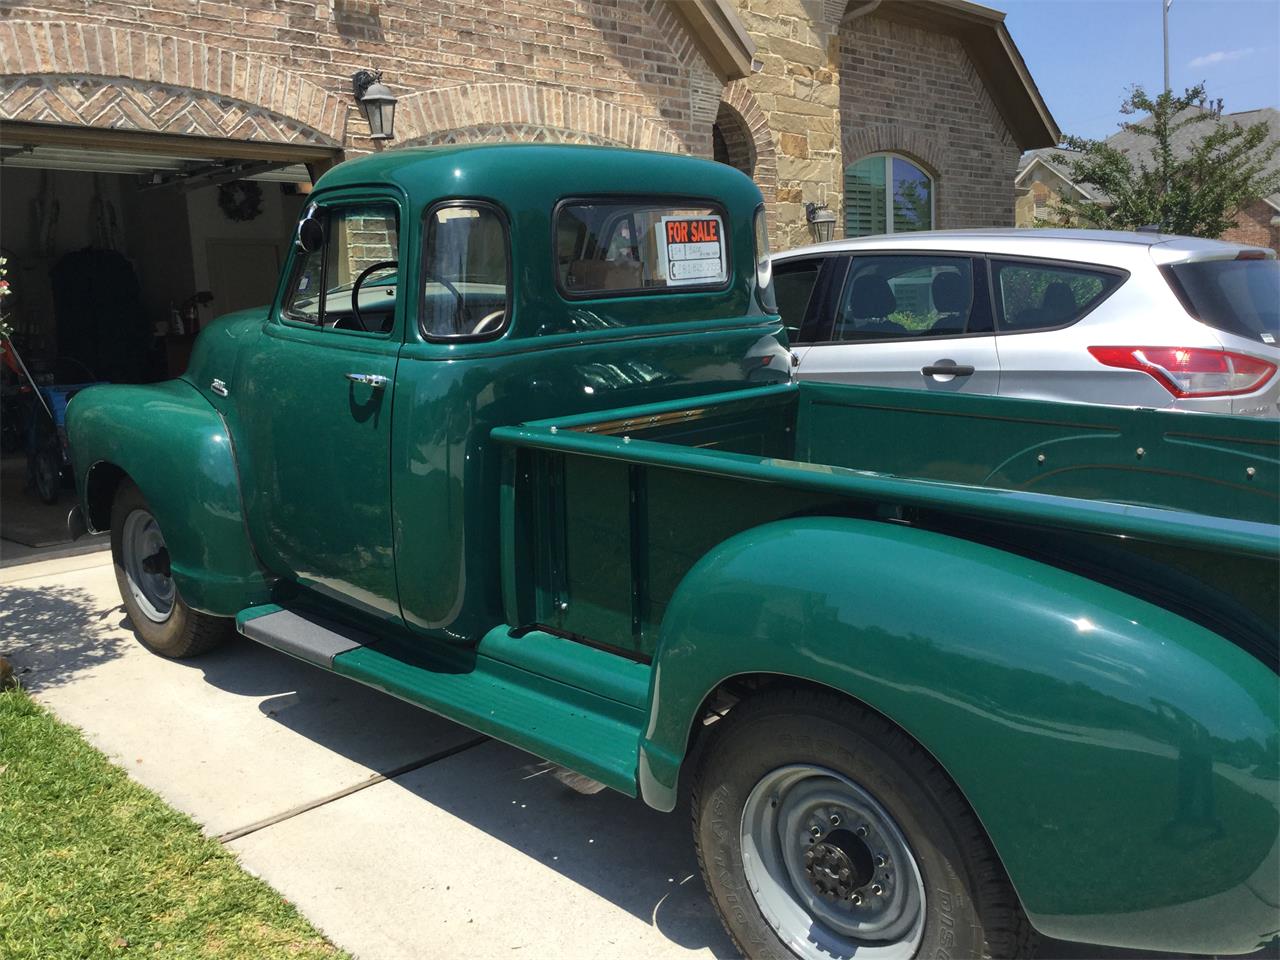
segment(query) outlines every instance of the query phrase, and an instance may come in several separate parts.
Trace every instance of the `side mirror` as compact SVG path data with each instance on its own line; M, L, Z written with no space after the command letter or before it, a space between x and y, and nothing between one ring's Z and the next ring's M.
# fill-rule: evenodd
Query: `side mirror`
M296 239L296 244L299 249L307 253L317 252L322 248L324 241L324 231L321 222L314 217L308 216L299 223Z

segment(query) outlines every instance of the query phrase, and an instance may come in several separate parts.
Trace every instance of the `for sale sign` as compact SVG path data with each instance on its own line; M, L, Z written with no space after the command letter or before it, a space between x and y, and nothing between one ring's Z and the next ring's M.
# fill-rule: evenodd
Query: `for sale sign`
M718 216L664 216L658 225L660 257L668 285L717 284L727 279L727 264L725 240L722 219Z

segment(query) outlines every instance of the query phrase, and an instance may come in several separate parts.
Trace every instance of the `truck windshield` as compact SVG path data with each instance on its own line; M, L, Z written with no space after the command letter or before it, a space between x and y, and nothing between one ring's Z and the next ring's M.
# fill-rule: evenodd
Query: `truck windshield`
M1189 262L1170 265L1164 268L1173 288L1189 312L1204 323L1223 331L1272 345L1280 341L1280 262L1274 259L1246 259Z

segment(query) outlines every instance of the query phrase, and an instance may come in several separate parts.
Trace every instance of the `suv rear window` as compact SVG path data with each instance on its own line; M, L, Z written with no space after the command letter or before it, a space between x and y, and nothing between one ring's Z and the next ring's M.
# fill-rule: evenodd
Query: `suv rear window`
M708 203L676 201L582 201L566 201L556 213L555 231L558 286L570 298L613 296L628 293L680 292L700 288L723 288L729 280L727 224L722 210Z
M1190 314L1206 324L1226 332L1271 345L1280 341L1280 260L1260 259L1204 261L1173 264L1163 268L1166 278Z

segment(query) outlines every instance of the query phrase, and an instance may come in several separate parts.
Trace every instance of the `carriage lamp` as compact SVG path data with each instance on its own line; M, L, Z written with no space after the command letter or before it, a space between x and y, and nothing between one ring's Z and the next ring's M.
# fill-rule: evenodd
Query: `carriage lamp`
M397 99L388 87L382 83L382 71L360 70L352 76L353 92L369 124L372 140L389 140L394 138L394 117Z
M813 240L819 243L831 240L834 234L835 218L834 212L830 210L825 202L821 203L808 202L805 207L807 220Z

